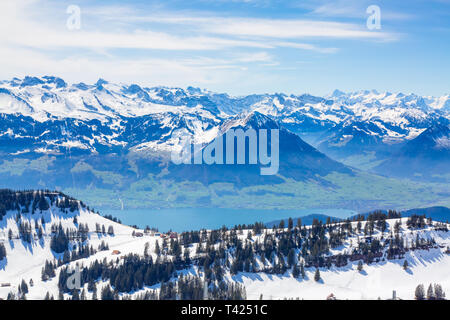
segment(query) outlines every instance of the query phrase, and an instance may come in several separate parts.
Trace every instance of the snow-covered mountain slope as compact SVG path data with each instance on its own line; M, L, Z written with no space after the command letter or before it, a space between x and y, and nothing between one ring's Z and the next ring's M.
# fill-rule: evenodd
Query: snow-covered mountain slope
M260 224L241 229L207 231L162 235L150 230L141 230L125 226L92 212L79 201L58 193L47 191L14 192L1 190L0 246L7 256L0 256L0 298L21 298L25 292L26 299L44 299L48 292L48 297L81 298L93 299L92 287L96 287L98 299L109 297L106 288L112 288L114 297L137 299L147 292L153 294L153 298L162 298L161 282L166 289L172 282L179 292L165 292L165 298L186 296L178 282L193 276L200 280L200 292L204 292L203 282L207 279L209 296L213 297L215 289L233 284L244 285L247 299L282 299L287 298L324 299L332 293L339 299L389 299L394 289L401 299L413 299L416 285L440 284L444 292L450 293L450 235L448 224L426 220L418 216L406 218L376 214L369 216L367 221L362 220L323 224L316 221L310 226L266 229ZM80 273L79 287L69 288L66 281L77 267Z
M8 144L10 153L64 153L67 148L82 152L101 153L119 151L124 149L147 154L149 150L162 155L173 146L173 139L180 134L190 134L200 141L215 135L218 124L222 119L215 105L205 96L193 89L142 88L135 84L129 85L112 84L101 79L94 85L79 84L67 85L62 79L53 77L26 77L22 80L18 79L0 82L0 113L2 118L0 138L4 144Z
M379 93L375 91L362 91L346 94L337 91L327 98L334 99L334 104L344 106L352 113L321 136L318 141L321 150L328 152L339 158L356 153L361 150L378 151L389 148L393 145L413 139L442 118L449 118L448 112L444 106L449 101L447 96L434 98L430 97L423 97L412 94L407 95L400 93Z
M103 121L121 117L135 117L157 113L172 112L186 113L192 111L196 111L215 114L219 112L212 103L199 93L177 89L159 87L155 88L142 88L135 84L128 85L124 84L114 84L101 79L91 86L83 83L68 85L60 78L46 76L42 77L26 77L22 79L15 78L11 81L2 81L0 90L1 103L0 112L10 114L19 113L41 122L54 117L59 118L72 118L82 120L91 120L95 119Z
M384 234L378 230L371 236L364 236L364 233L357 232L346 240L344 244L331 250L330 254L336 256L349 254L354 250L359 247L358 243L366 243L369 247L377 240L389 242L389 237L395 237L395 225L399 222L400 230L398 234L409 248L419 238L424 241L433 239L436 243L430 247L425 246L420 249L408 249L405 254L395 257L387 258L387 249L381 257L375 258L373 263L363 264L362 271L357 270L360 259L353 260L343 266L320 267L320 281L314 281L316 267L305 268L305 277L294 278L290 272L281 275L244 273L234 277L244 284L249 299L257 299L262 295L264 299L282 299L287 298L298 299L326 299L331 293L338 299L352 299L356 300L375 299L391 299L395 289L398 299L414 299L415 288L420 284L424 285L426 290L428 285L437 283L442 285L448 295L450 288L450 271L448 267L450 260L450 231L440 231L430 226L424 228L414 229L408 228L406 218L387 220L388 226ZM353 230L357 229L357 222L352 222ZM362 222L362 229L364 229L367 222ZM406 260L408 267L403 268Z
M282 94L266 95L257 102L251 104L247 108L270 116L280 120L282 124L297 133L304 133L331 130L336 126L344 127L351 126L367 126L371 124L377 127L367 133L383 140L387 143L397 142L406 139L412 139L429 126L435 118L442 116L448 118L449 114L445 107L450 101L448 96L438 97L421 97L414 94L405 95L401 93L396 94L388 93L379 93L375 91L361 91L347 94L340 92L322 98L309 95L289 96Z
M416 138L408 142L403 151L411 156L421 151L428 154L430 158L435 158L439 156L443 156L448 157L450 154L450 121L444 119L443 121L437 122L426 130Z
M405 260L396 260L365 266L362 272L358 272L356 262L345 268L333 268L320 271L323 282L317 282L313 280L315 272L311 270L306 272L308 280L299 280L290 276L254 275L248 274L242 275L242 281L246 289L248 299L258 299L262 293L264 299L271 299L276 300L286 298L312 300L325 300L331 293L338 299L362 300L391 299L395 290L398 299L411 300L415 299L415 288L422 283L426 290L428 286L437 283L442 285L447 295L450 289L448 267L450 260L450 255L444 253L437 248L429 251L413 252L407 255L406 259L411 267L406 271L401 267Z
M47 291L55 290L55 283L48 283L42 280L42 269L47 261L65 260L63 251L57 252L52 247L52 238L55 238L55 229L60 225L64 230L79 231L68 240L68 249L71 254L83 247L92 247L98 258L110 256L111 251L102 251L98 249L102 242L114 248L120 248L129 245L133 240L132 233L134 229L103 217L95 213L81 202L58 192L42 191L20 191L0 190L0 246L3 245L6 250L6 257L0 260L0 298L6 298L9 292L15 292L22 279L26 280L30 287L30 293L29 298L42 299ZM31 278L35 284L32 288L29 284Z
M349 168L331 159L304 141L297 135L287 130L271 118L256 111L240 114L226 119L217 132L224 136L231 130L241 129L245 131L253 128L257 133L259 129L267 130L267 149L271 153L272 145L270 129L278 129L278 153L277 160L273 159L270 161L277 161L275 175L260 175L260 169L269 166L261 163L249 164L237 164L237 145L234 146L234 164L222 165L169 165L169 173L164 178L172 178L176 180L182 177L188 180L200 181L207 185L217 182L232 183L237 186L242 187L252 185L278 184L289 178L299 181L311 181L328 185L322 178L328 174L336 172L352 176L354 172ZM247 143L244 150L247 157L252 152ZM222 162L227 163L226 155L224 151ZM226 150L226 143L224 138L222 147ZM259 153L259 147L254 149Z
M419 136L412 140L407 142L404 146L376 167L374 168L376 172L392 176L398 176L405 177L416 176L424 178L446 181L450 172L450 121L443 119L424 131Z

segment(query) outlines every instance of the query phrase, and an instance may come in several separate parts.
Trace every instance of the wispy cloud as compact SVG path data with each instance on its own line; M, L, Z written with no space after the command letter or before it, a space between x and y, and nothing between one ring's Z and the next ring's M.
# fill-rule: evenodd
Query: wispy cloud
M135 9L122 6L118 7L112 6L87 8L82 13L99 16L99 20L110 19L116 23L120 21L129 23L146 22L148 26L139 25L138 27L109 30L103 30L100 26L96 28L83 28L78 31L70 31L61 26L57 28L53 25L35 19L28 7L39 2L30 0L20 1L18 5L11 5L11 2L2 2L0 9L4 14L4 23L9 26L0 30L1 42L14 45L42 48L109 48L151 49L180 51L187 50L218 50L235 47L260 48L275 48L279 46L315 51L323 53L334 53L336 49L319 46L297 41L303 39L329 38L334 39L358 39L391 40L395 39L396 35L384 32L371 32L360 25L338 22L293 19L271 19L210 16L165 14L154 13L150 15L139 14ZM167 25L161 29L161 24Z
M379 5L381 9L383 19L390 20L405 20L414 18L415 16L402 10L403 11L396 11L389 8L389 6L382 3L378 3L371 0L336 0L332 1L320 0L314 0L312 1L307 0L296 3L296 6L310 10L310 15L315 16L322 17L345 18L351 18L364 20L368 17L366 10L369 5Z
M279 19L243 18L239 17L225 18L218 16L203 17L199 16L173 15L163 15L139 16L131 16L118 18L129 22L134 21L173 24L181 26L187 26L198 32L213 34L218 34L232 36L239 36L281 39L320 38L355 39L396 39L396 34L385 32L373 32L365 28L365 24L355 24L339 22L301 19Z
M63 26L56 27L47 25L39 21L34 20L32 16L27 15L27 9L17 10L8 3L1 3L0 9L4 14L3 22L9 27L0 29L0 42L4 45L13 45L43 49L70 48L104 49L113 48L150 49L183 51L184 50L218 50L231 47L266 48L271 48L272 46L258 41L235 39L230 39L199 34L190 36L182 36L165 32L142 29L112 31L81 28L81 30L71 31Z
M276 45L280 47L293 48L305 50L309 50L316 51L322 53L335 53L339 50L338 48L330 47L320 47L310 44L294 42L289 42L283 41L285 42L277 42Z
M67 14L66 6L71 3L52 0L20 0L16 1L0 1L0 9L3 24L9 27L0 29L0 71L3 78L15 75L52 73L64 77L69 81L94 81L98 76L113 80L170 85L202 85L213 88L215 84L240 90L242 86L258 88L258 84L264 83L264 88L287 85L295 86L299 83L297 70L302 69L320 75L325 67L322 61L328 60L327 68L336 66L330 62L365 44L379 48L389 42L403 39L394 29L368 30L364 19L358 20L333 17L351 15L351 6L338 12L323 2L307 10L299 10L299 15L288 12L269 14L276 2L267 1L251 3L240 1L230 4L234 9L230 11L222 11L216 2L205 0L196 6L183 9L156 0L150 4L138 1L123 3L113 1L99 5L80 0L82 24L80 30L67 30L66 25ZM236 9L236 6L247 6L255 10L252 14ZM304 65L297 64L298 60L305 61ZM319 72L313 71L318 66Z

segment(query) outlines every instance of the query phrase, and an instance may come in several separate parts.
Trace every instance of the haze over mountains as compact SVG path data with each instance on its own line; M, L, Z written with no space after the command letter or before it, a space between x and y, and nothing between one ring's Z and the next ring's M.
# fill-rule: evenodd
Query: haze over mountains
M444 183L448 180L450 96L426 97L409 94L368 91L344 93L337 90L327 97L317 97L309 95L263 94L235 97L190 87L185 89L159 87L147 88L132 84L114 84L101 79L94 84L68 84L62 79L50 76L0 81L0 151L3 161L0 165L0 177L14 188L43 187L57 188L122 190L132 186L143 192L153 191L156 198L162 180L181 182L200 183L207 188L213 184L222 184L219 191L204 190L191 205L214 203L213 198L224 194L242 197L239 190L245 187L280 184L292 181L308 184L301 191L310 190L311 185L342 191L342 185L334 179L361 179L361 169L382 175ZM176 166L169 161L170 151L179 145L181 135L192 135L196 142L205 146L232 126L246 128L280 128L280 170L278 176L260 177L258 166ZM269 191L251 191L264 195ZM183 202L184 194L177 200Z

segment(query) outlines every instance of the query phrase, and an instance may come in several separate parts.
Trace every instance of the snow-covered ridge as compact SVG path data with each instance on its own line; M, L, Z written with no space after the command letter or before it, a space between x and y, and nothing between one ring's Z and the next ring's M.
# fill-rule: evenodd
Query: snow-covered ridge
M309 95L263 94L238 97L211 92L203 89L193 88L142 87L136 84L113 83L100 79L94 84L68 84L63 80L54 76L28 77L21 79L15 78L10 81L0 81L1 113L18 113L31 116L37 120L44 120L51 116L64 118L93 119L103 120L117 116L133 117L162 112L192 112L234 115L242 111L255 110L266 115L277 116L282 115L287 116L294 113L303 112L322 120L329 119L338 122L345 119L344 114L364 119L400 116L401 112L392 109L401 109L403 113L420 117L437 110L447 111L450 104L450 95L435 97L410 94L369 91L346 93L336 90L333 94L323 97L317 97Z
M423 97L413 94L366 91L347 93L336 91L329 96L319 97L310 95L262 94L237 97L196 88L142 87L136 84L117 84L100 79L94 84L68 84L62 79L51 76L18 78L0 82L0 118L8 120L0 130L0 138L12 140L28 139L45 142L45 146L31 146L18 150L12 150L11 154L20 154L26 151L59 154L69 147L96 153L99 145L110 149L125 148L134 152L160 152L164 154L176 146L180 135L191 134L200 144L211 141L223 125L238 118L244 119L249 113L258 112L271 118L294 133L328 132L318 142L330 140L330 146L343 145L358 135L364 135L386 144L413 139L440 119L450 119L450 95L438 97Z
M185 113L190 112L205 116L211 116L209 111L193 101L184 102L185 97L201 97L196 91L186 91L179 89L172 89L160 87L154 88L142 88L135 84L128 85L124 84L112 84L100 78L93 86L82 83L69 85L59 78L45 76L43 77L26 77L22 80L15 78L11 81L1 81L0 86L0 112L8 114L18 114L29 116L38 121L45 121L52 117L61 118L73 118L83 120L89 120L96 119L102 121L106 121L120 117L137 117L150 114L169 112Z

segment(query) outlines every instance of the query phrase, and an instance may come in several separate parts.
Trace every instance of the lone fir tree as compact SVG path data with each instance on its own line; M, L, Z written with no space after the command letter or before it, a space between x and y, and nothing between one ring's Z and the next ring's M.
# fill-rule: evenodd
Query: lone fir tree
M363 264L361 260L358 262L357 270L360 272L363 270Z
M421 284L417 286L415 290L415 299L418 300L424 300L425 296L425 293L424 286Z
M314 279L316 282L320 281L321 279L321 277L319 269L317 268L315 272Z

